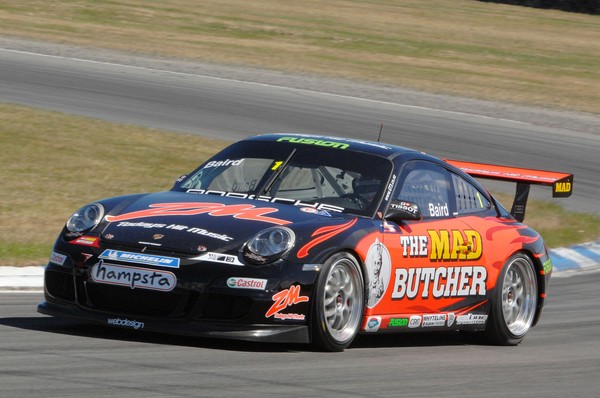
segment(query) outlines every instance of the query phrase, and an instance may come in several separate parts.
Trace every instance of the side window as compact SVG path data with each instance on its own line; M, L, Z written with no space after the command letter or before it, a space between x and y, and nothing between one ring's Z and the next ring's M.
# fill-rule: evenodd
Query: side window
M452 194L450 183L450 173L444 168L432 163L424 161L414 161L406 164L402 171L401 182L402 180L400 191L395 195L395 199L403 201L409 201L417 204L421 210L424 218L432 218L447 217L453 214L452 206L451 202Z
M461 177L455 174L452 174L452 180L454 187L457 212L460 215L475 213L487 210L491 208L491 203L481 192L470 183L465 180Z

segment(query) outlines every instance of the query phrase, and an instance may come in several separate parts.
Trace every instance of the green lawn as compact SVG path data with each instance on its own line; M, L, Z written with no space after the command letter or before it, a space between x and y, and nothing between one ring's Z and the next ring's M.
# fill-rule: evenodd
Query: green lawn
M159 131L135 126L113 124L97 120L9 105L0 105L0 161L3 166L0 170L2 185L0 192L0 265L15 265L42 264L47 258L55 238L71 213L90 201L122 194L168 190L179 176L192 170L227 143L179 133Z

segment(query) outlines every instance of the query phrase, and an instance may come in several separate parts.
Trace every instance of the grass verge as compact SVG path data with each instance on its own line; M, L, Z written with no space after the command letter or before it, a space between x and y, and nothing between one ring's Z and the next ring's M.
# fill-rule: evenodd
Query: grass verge
M63 43L212 62L274 69L297 73L310 73L363 80L432 92L600 113L600 67L600 24L597 16L481 2L473 0L413 0L397 1L375 0L285 1L263 0L205 0L200 3L192 0L114 0L110 1L78 0L51 2L44 0L0 1L0 34Z
M228 143L185 134L154 130L135 126L114 124L93 119L11 105L0 105L0 161L3 166L0 170L2 185L0 192L0 265L39 265L46 262L56 236L71 213L84 204L101 198L130 193L168 190L178 176L192 170L207 158L224 147ZM600 235L600 219L589 215L567 212L556 203L532 202L528 207L527 223L541 232L552 247L591 240Z
M0 193L0 265L21 265L42 264L47 258L57 234L73 211L87 203L100 198L132 193L168 190L178 176L192 170L228 143L185 134L160 131L134 126L113 124L102 121L10 105L0 105L0 135L1 159L0 179L2 186Z

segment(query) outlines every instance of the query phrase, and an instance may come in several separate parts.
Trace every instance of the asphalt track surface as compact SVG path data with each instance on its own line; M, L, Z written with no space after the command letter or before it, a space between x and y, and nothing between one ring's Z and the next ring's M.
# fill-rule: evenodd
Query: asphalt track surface
M91 60L10 50L0 48L0 102L10 102L94 117L116 122L135 124L232 140L260 133L286 132L326 134L376 140L380 125L384 122L383 141L414 148L442 157L569 172L575 174L574 195L563 203L567 208L600 214L597 197L600 192L600 155L600 117L591 123L591 131L581 131L543 126L545 116L538 117L538 125L497 117L484 117L469 113L441 111L436 109L301 89L292 89L267 83L249 83L235 79ZM547 189L539 193L534 187L533 194L548 198L551 192ZM257 76L257 80L270 81L269 77ZM357 94L378 95L361 90ZM463 111L474 111L466 103ZM177 176L190 170L174 171ZM110 155L99 152L97 156ZM327 83L319 87L327 89Z
M553 279L548 304L540 322L519 347L495 347L473 344L457 333L389 336L361 336L345 353L321 353L300 345L271 345L175 337L94 326L42 316L34 312L40 293L9 293L0 295L0 397L74 397L281 396L350 397L354 396L467 397L496 396L540 397L597 396L600 367L600 313L597 296L600 274ZM0 50L0 101L27 105L110 120L234 140L251 134L277 132L317 133L375 139L381 122L385 123L383 140L452 158L574 172L575 176L575 195L564 202L568 207L600 213L596 198L599 192L600 137L593 132L496 117L483 117L463 112L452 112L343 95L324 94L314 90L288 89L277 84L249 83L233 78L192 74L56 56Z
M507 397L597 397L600 369L600 309L597 296L600 273L553 279L547 306L540 322L518 347L496 347L472 343L458 333L412 334L376 336L359 336L353 345L341 353L318 352L305 345L277 345L179 337L97 326L43 316L34 311L42 293L9 293L0 295L0 396L5 397L235 397Z

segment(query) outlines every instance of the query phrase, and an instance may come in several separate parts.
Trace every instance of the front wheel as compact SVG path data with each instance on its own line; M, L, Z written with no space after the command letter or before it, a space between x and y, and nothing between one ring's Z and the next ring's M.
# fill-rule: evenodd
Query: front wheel
M538 285L534 266L529 257L522 254L515 254L507 261L500 274L493 296L491 307L490 318L484 333L489 342L498 345L518 345L532 326L537 307Z
M359 265L354 257L348 253L336 253L327 260L319 275L315 290L311 325L313 342L320 347L329 351L341 351L350 345L360 328L363 316L365 299L363 278Z

